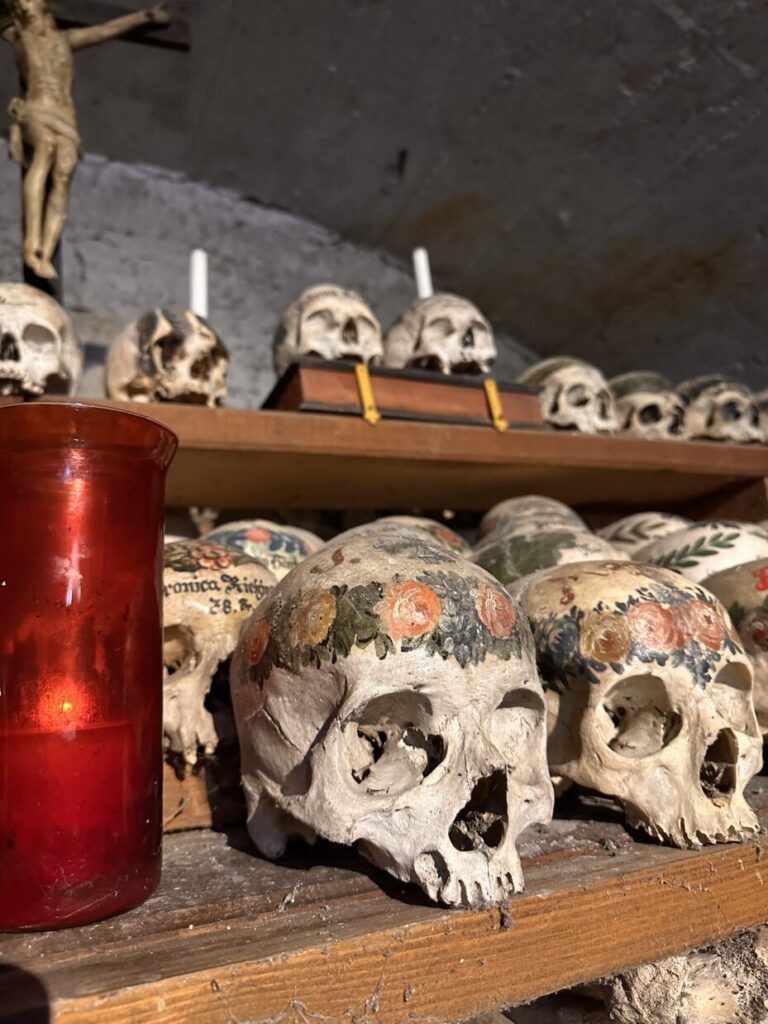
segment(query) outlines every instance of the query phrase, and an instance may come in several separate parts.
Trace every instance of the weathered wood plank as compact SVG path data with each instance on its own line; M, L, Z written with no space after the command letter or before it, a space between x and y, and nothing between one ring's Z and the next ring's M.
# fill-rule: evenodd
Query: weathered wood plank
M199 831L167 836L164 878L158 895L130 914L88 927L52 933L0 936L0 1004L4 1015L41 1005L57 1020L82 1024L153 1022L212 1024L327 1021L448 1022L515 1003L631 965L714 940L768 919L768 840L716 847L693 853L633 842L618 822L556 821L526 837L523 850L528 891L501 910L450 912L428 905L417 890L399 885L344 850L321 843L314 852L297 847L281 865L270 864L252 855L241 830L226 835ZM766 780L759 779L751 789L752 802L764 812L768 804Z

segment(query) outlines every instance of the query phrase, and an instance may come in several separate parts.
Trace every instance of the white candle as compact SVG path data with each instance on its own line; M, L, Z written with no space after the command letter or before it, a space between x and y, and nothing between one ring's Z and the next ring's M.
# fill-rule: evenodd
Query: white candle
M412 252L413 269L416 285L417 294L420 299L426 298L433 295L433 290L429 258L426 248L418 247Z
M208 259L206 251L201 249L195 249L191 251L190 264L190 308L195 315L208 318Z

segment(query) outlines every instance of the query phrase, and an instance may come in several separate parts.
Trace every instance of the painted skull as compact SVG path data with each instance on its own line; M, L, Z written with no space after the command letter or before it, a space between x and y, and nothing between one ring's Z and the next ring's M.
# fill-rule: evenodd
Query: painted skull
M316 357L328 360L344 360L376 366L382 362L383 354L381 327L376 317L364 299L356 292L331 284L320 284L305 290L286 310L274 339L274 361L277 374L281 376L291 364L304 357Z
M679 395L673 389L671 383L657 373L632 371L614 378L609 382L621 431L638 437L656 439L681 439L687 436L685 421L685 406Z
M206 540L239 550L267 567L279 581L301 561L324 546L324 540L309 531L261 519L223 523L205 535Z
M529 494L503 500L492 507L483 517L480 523L478 532L481 538L504 528L504 523L508 521L521 521L528 519L543 522L562 522L581 529L587 529L585 522L572 508L563 502L546 496Z
M553 796L545 760L545 710L527 623L505 590L483 571L424 535L386 531L355 535L306 559L267 596L246 626L233 661L232 698L239 735L251 838L265 856L280 857L290 834L355 845L364 856L400 880L419 884L431 898L449 905L478 906L498 903L523 886L516 838L528 825L550 819Z
M748 656L752 662L755 674L754 689L754 701L757 717L764 736L768 734L768 557L760 559L727 569L707 578L704 583L707 589L714 593L728 611Z
M204 319L189 311L179 312L156 309L129 325L119 334L110 347L106 367L107 394L112 398L125 401L148 402L164 401L215 406L220 405L227 394L226 378L230 362L228 351L216 333Z
M758 821L743 796L744 787L761 766L762 745L752 703L753 669L723 607L712 594L675 573L657 567L632 563L594 562L557 567L523 581L515 588L533 629L539 667L549 703L549 770L574 782L620 800L629 824L682 848L737 839L758 830Z
M21 395L36 397L44 394L75 395L80 381L83 358L81 349L69 314L52 297L29 285L18 283L0 283L0 396Z
M384 345L386 365L397 368L411 367L438 371L443 373L484 374L489 372L498 355L491 324L473 303L456 295L442 293L418 300L409 307L387 333Z
M574 429L587 434L612 433L618 430L619 424L612 396L606 380L598 369L578 359L570 357L554 357L535 364L526 370L519 378L519 382L539 389L539 399L545 421L558 428Z
M763 440L758 408L753 395L745 385L715 376L704 376L689 380L678 385L678 391L686 406L686 419L689 437L739 443L749 443Z
M768 556L768 535L759 524L727 520L712 520L691 524L678 530L661 535L633 552L632 557L636 561L653 563L680 573L697 582L703 582L714 574L755 559Z
M615 521L596 531L598 535L609 541L616 549L624 551L632 557L645 546L669 534L677 532L693 525L691 519L670 513L649 511L632 514Z
M566 523L542 523L536 520L514 522L508 521L480 542L474 550L473 560L488 571L502 583L507 585L540 570L573 562L629 559L628 555L619 551L608 541L588 531Z
M261 599L276 582L273 575L264 567L241 553L207 541L183 540L165 545L164 553L164 635L163 652L165 671L163 706L165 746L192 764L196 763L199 747L207 754L213 753L226 730L223 725L218 729L205 702L219 666L231 656L244 623Z
M471 547L460 535L444 524L426 517L406 515L395 515L377 519L352 528L334 538L332 542L334 546L352 536L370 533L372 529L378 533L385 531L392 534L414 533L417 540L426 534L429 539L438 543L451 551L467 557L471 556Z

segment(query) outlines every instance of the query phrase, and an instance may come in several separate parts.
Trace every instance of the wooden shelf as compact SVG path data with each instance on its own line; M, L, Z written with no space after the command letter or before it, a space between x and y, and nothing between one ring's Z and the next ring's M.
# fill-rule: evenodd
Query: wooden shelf
M169 506L210 505L222 508L405 508L485 510L495 502L518 493L541 491L576 505L593 504L644 508L673 506L712 498L768 476L768 447L596 437L547 430L515 429L502 434L489 427L383 420L373 428L357 417L303 413L201 408L187 405L93 402L152 416L178 433L181 446L169 473L167 497Z
M247 1020L249 1024L370 1021L395 1024L457 1021L714 940L768 920L768 838L688 852L633 841L621 825L612 821L558 820L521 841L527 890L502 909L450 912L427 904L418 890L399 885L344 849L320 843L314 851L297 846L279 866L252 855L242 830L228 834L195 831L166 836L164 873L160 891L142 907L120 917L88 927L29 935L0 935L0 1020L124 1024L224 1024ZM757 778L747 794L766 822L768 779Z

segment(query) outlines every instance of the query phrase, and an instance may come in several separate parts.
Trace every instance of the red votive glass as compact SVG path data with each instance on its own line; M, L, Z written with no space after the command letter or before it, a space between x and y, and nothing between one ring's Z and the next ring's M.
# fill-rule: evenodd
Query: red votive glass
M177 445L173 433L147 417L93 406L39 402L0 407L0 930L65 927L100 919L139 904L157 887L161 864L162 694L162 537L165 473Z

